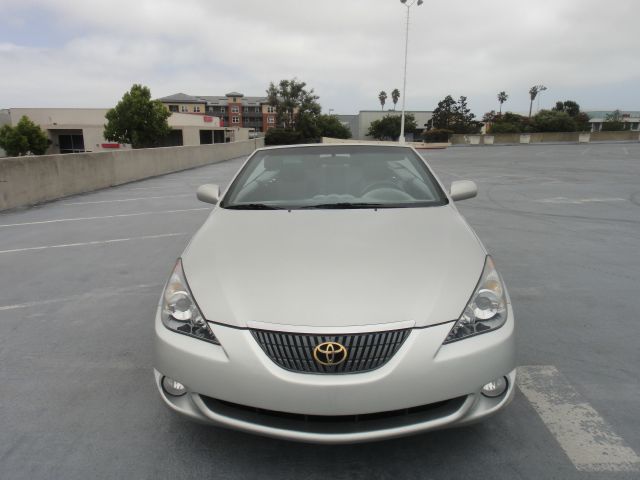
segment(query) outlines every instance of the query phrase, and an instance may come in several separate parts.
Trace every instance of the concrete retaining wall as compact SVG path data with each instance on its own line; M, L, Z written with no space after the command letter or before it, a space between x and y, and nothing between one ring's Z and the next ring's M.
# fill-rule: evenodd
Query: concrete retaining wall
M91 153L56 155L13 157L0 159L0 211L17 207L31 205L75 194L101 189L134 181L231 159L251 154L255 149L264 146L264 138L258 138L248 141L220 144Z
M329 137L322 137L321 143L326 144L348 144L359 143L366 144L364 143L384 145L398 145L397 141L362 140L346 139L340 139ZM448 147L449 143L434 143L412 142L406 142L405 145L418 149L444 149Z
M637 131L632 131L612 132L602 131L600 132L592 132L590 135L590 141L594 142L595 141L640 141L640 133Z
M621 141L640 141L640 133L637 131L624 131L620 132L594 132L590 133L578 132L545 132L522 134L517 133L511 134L492 134L486 135L456 134L452 135L450 140L452 145L477 145L510 144L545 143L560 143L564 142L573 143L584 143L600 141L606 141L610 142Z

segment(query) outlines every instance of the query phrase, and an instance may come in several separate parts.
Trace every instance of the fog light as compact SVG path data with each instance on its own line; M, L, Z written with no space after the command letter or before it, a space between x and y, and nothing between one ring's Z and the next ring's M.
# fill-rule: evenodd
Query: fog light
M484 396L491 398L499 397L506 391L508 384L506 377L501 377L491 382L488 383L482 387L481 392Z
M165 392L171 395L176 396L180 396L186 394L186 389L184 385L179 382L168 377L163 377L162 381L162 385Z

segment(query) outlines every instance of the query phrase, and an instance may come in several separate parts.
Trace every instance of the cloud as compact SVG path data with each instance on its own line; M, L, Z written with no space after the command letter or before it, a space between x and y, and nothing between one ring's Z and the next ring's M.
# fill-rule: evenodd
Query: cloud
M396 0L326 0L319 2L296 0L226 2L206 0L145 0L137 1L5 0L5 16L0 21L0 31L10 32L11 38L0 35L0 106L112 106L134 82L146 83L157 97L179 92L198 94L221 94L236 89L248 94L263 94L269 82L295 76L307 82L320 95L323 106L341 113L378 108L377 92L402 87L405 8ZM580 93L579 104L639 109L640 104L633 85L640 77L640 61L635 51L635 0L621 0L607 5L598 0L540 0L534 4L504 0L473 2L466 0L430 0L411 10L407 96L409 109L430 109L447 94L468 96L476 115L496 107L495 94L504 89L511 95L505 107L517 111L528 110L528 87L541 82L549 87L540 102L551 105L559 94ZM628 105L608 104L608 99L628 98ZM28 36L37 31L37 42ZM618 89L629 89L625 98Z

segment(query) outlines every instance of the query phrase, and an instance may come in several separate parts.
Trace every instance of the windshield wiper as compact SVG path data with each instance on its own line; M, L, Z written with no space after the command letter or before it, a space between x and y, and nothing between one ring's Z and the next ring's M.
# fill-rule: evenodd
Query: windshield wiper
M222 207L227 209L250 210L270 210L283 209L280 207L259 203L249 203L247 204L234 204Z
M327 203L311 205L300 207L302 209L356 209L360 208L364 209L369 208L384 208L385 204L378 203L362 202L338 202L336 203Z

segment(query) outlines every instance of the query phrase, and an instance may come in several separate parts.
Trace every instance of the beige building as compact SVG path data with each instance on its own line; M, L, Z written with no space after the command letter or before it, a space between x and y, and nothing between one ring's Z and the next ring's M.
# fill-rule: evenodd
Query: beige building
M23 116L27 116L48 134L51 143L47 154L90 152L131 148L130 145L116 143L105 140L103 132L106 121L105 116L109 109L73 108L13 108L0 111L0 126L4 124L16 125ZM223 127L219 117L178 112L171 115L167 121L173 130L165 142L166 146L181 146L231 142L249 139L249 129L237 127ZM0 151L0 155L4 156L4 152Z

